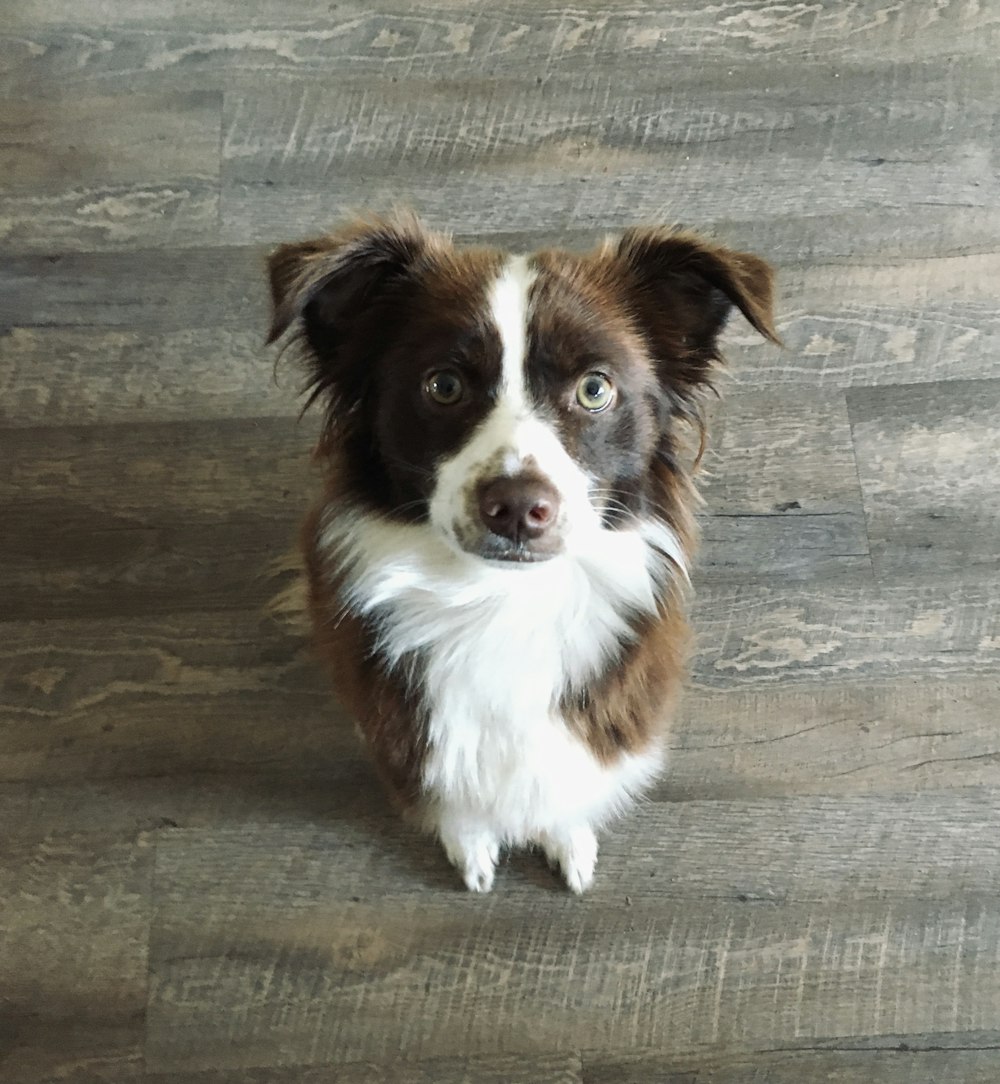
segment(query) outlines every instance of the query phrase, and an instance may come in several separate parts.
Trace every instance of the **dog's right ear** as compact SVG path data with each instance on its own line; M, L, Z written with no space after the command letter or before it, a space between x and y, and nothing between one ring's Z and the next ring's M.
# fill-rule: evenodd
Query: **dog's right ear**
M406 274L424 255L429 247L439 245L443 239L426 231L414 215L397 215L391 218L357 222L340 231L309 241L281 245L270 257L268 265L273 309L268 344L276 341L301 317L305 338L317 356L329 355L337 348L353 321L379 291Z

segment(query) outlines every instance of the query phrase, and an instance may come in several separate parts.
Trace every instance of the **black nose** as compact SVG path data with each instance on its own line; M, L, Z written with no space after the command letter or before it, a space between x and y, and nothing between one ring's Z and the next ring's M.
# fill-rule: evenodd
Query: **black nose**
M535 477L522 475L494 480L480 486L478 494L480 517L489 530L516 543L538 539L545 534L554 523L559 509L559 496L549 483Z

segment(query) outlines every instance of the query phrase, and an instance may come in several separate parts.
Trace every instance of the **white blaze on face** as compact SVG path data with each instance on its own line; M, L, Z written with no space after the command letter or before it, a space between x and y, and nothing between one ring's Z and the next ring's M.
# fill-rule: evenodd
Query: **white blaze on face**
M513 476L527 467L546 476L558 492L562 504L555 528L571 550L575 534L600 529L600 518L589 499L590 478L565 450L554 427L536 414L528 392L526 374L531 287L537 275L525 256L511 256L488 293L489 314L499 334L502 351L502 376L496 405L456 454L438 464L437 481L430 507L431 521L451 539L477 533L481 525L469 522L469 493L481 482L500 476Z

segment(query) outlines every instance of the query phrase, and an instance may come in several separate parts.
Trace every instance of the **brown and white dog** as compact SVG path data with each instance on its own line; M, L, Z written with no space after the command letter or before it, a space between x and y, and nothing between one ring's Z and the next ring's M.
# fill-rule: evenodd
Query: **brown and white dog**
M516 257L491 248L458 248L408 215L359 223L312 241L281 246L270 259L274 342L293 327L311 367L312 397L325 405L325 425L317 454L325 470L325 492L304 528L312 620L320 649L392 796L439 838L471 891L490 891L500 848L537 844L578 893L592 883L598 846L595 831L648 785L662 767L666 730L683 675L687 636L682 592L695 545L695 490L678 441L685 422L701 423L699 401L719 360L717 338L734 304L758 332L772 340L772 272L757 256L727 250L688 232L637 228L583 256L556 250Z

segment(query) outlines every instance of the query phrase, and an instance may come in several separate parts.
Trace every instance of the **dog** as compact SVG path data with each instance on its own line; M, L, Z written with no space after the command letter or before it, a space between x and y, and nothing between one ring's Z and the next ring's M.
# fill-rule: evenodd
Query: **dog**
M721 361L717 339L734 306L761 335L774 342L772 269L765 261L676 228L635 228L583 255L552 249L521 257L487 247L463 248L406 213L358 221L319 239L279 246L269 260L273 315L269 341L297 342L310 373L309 402L320 401L325 417L316 453L324 474L324 494L305 522L302 536L313 634L339 694L395 803L439 840L470 891L489 892L502 847L538 846L577 894L593 882L600 828L646 790L663 768L666 733L682 683L687 653L686 586L695 548L698 499L684 431L705 433L702 402Z

